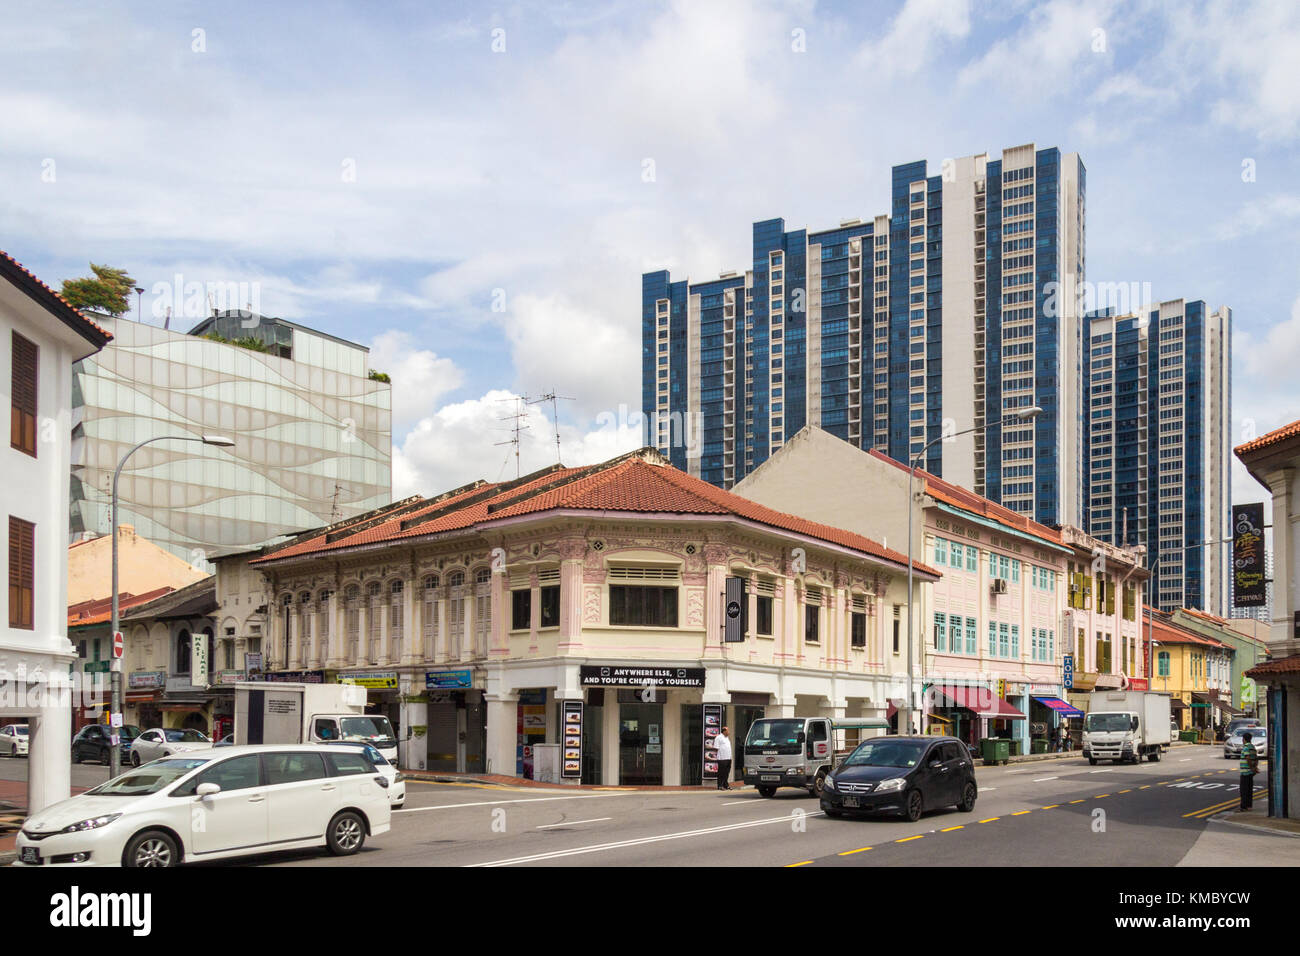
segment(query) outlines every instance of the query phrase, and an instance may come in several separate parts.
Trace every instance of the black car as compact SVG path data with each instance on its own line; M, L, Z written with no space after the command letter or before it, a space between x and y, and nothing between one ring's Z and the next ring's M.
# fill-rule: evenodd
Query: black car
M71 747L71 759L73 764L88 760L100 761L105 764L110 763L110 751L112 746L110 736L111 728L102 724L90 724L82 728L73 739ZM130 741L140 732L134 727L124 727L119 730L119 747L124 759L130 750Z
M951 805L966 813L973 810L978 794L973 761L965 744L956 738L917 736L882 736L863 742L827 777L819 805L829 818L851 813L898 812L911 821L917 820L923 812Z

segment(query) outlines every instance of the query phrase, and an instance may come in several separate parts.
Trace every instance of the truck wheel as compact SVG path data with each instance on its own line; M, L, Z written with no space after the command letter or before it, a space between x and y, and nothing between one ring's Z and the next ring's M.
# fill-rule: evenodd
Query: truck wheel
M1161 758L1161 752L1157 749L1148 755L1149 762L1158 762Z
M820 798L824 791L826 774L823 772L818 772L812 785L809 790L811 795Z
M1097 758L1089 757L1089 765L1095 766L1098 762Z
M327 846L332 855L341 856L352 855L359 851L365 842L365 823L361 816L353 811L344 811L335 816L330 822L327 831Z
M777 788L770 786L759 786L757 789L761 797L766 798L770 798L774 797Z

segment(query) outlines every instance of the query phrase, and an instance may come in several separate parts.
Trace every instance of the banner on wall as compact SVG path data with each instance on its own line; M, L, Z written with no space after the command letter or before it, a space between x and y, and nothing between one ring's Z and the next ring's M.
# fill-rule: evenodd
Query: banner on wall
M1237 607L1261 607L1266 601L1264 545L1264 519L1262 503L1233 505L1233 604Z
M706 784L710 781L716 782L719 772L718 757L715 739L721 731L723 716L723 704L703 704L703 779Z

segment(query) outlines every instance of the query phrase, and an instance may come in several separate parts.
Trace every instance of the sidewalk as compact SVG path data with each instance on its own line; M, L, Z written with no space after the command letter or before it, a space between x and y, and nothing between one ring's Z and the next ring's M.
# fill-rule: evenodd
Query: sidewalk
M1300 819L1269 817L1267 813L1267 802L1256 798L1253 804L1253 809L1246 811L1229 810L1214 815L1210 819L1216 822L1263 832L1277 833L1300 837Z

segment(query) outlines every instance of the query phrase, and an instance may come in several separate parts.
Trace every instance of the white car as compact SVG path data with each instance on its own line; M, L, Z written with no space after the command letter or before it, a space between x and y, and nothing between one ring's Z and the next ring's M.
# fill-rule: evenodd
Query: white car
M20 866L174 866L183 863L321 846L338 856L359 852L367 837L389 832L391 821L387 779L361 750L325 749L311 744L239 746L193 752L162 758L127 772L91 790L32 815L25 821L16 842Z
M131 743L131 763L138 767L152 760L164 757L214 747L213 741L200 731L190 730L154 728L143 733Z
M29 726L25 724L11 724L0 727L0 754L14 757L29 754Z
M389 781L388 789L391 808L395 810L403 807L405 799L405 777L395 764L389 762L385 756L374 745L362 742L340 741L317 741L320 746L350 748L364 752L375 766Z

